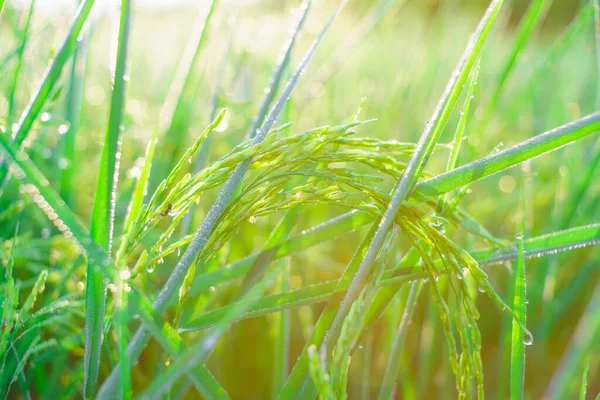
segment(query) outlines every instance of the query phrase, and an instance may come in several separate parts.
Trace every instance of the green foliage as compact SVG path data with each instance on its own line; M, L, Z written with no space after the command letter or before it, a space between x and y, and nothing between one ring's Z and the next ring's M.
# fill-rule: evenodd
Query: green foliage
M203 3L191 21L186 9L165 9L160 24L146 11L136 12L136 30L130 32L131 14L139 5L123 0L116 14L100 13L91 20L93 1L81 1L68 29L60 14L46 14L39 1L20 7L0 1L3 37L0 88L0 258L4 272L0 281L0 387L6 398L282 398L503 398L583 398L597 390L600 315L598 189L597 181L599 115L593 78L600 64L597 0L586 2L557 38L551 28L562 2L534 0L521 10L517 2L491 0L478 25L464 10L448 1L431 9L399 0L339 2L334 9L322 2L298 1L296 15L283 16L258 4ZM107 46L107 21L119 26L113 47ZM516 195L517 165L525 175L521 202ZM178 15L176 37L167 30L171 15ZM284 42L276 59L270 42ZM515 30L496 21L519 20ZM515 241L514 225L524 225ZM467 46L452 70L460 47ZM109 47L110 71L104 64Z

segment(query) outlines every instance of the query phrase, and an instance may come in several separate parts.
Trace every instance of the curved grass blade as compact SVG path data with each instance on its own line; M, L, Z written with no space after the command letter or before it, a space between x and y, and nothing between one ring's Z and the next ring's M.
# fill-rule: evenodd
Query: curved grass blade
M391 199L381 220L377 221L378 226L362 261L342 302L326 338L323 344L325 348L329 348L329 343L337 332L348 312L351 305L357 298L368 276L371 272L374 261L382 246L401 203L408 198L424 168L437 142L455 104L466 80L502 4L502 0L493 0L490 4L468 44L443 94L414 151L402 176L394 189Z
M223 186L217 199L209 211L203 223L199 228L182 257L175 267L172 273L158 295L153 307L160 313L164 312L180 287L188 271L197 257L203 250L209 237L227 206L234 192L237 188L253 160L247 159L238 164L228 180ZM341 0L340 2L320 33L307 51L287 85L267 116L259 130L250 143L251 146L261 143L265 138L267 134L272 127L305 68L328 29L345 4L345 0ZM146 345L148 336L144 332L143 326L137 332L130 345L130 352L137 353ZM116 383L116 377L114 369L110 377L106 381L98 395L99 399L108 396Z
M117 183L118 179L122 126L122 116L124 108L127 58L130 24L130 0L121 0L119 29L113 80L113 88L109 119L100 164L92 213L91 227L90 231L92 239L106 250L107 254L111 253ZM89 261L86 276L86 311L85 326L86 338L84 360L84 397L89 398L93 397L96 389L100 364L102 340L104 325L104 313L106 297L106 287L101 275L97 270L98 266L93 261Z
M525 377L525 345L532 344L525 342L523 329L514 319L512 323L511 348L510 385L510 399L519 400L523 398ZM523 236L520 236L519 250L516 273L514 294L513 309L516 317L525 324L526 322L526 305L527 301L526 288L526 278L524 256Z
M64 66L77 46L77 39L89 15L94 0L85 0L80 4L75 17L64 40L56 54L55 58L47 70L39 87L32 97L18 124L14 135L13 142L18 148L27 136L34 122L41 111L45 103L52 91L62 72ZM2 158L0 158L0 189L1 191L6 183L7 173L7 168Z

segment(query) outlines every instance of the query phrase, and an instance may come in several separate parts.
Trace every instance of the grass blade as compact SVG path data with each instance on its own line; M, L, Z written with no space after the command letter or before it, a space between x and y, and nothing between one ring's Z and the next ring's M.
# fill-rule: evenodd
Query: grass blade
M430 197L435 197L464 185L494 174L505 169L553 150L593 133L600 129L600 112L597 112L556 128L545 133L536 136L519 144L437 176L421 183L416 187L417 199L420 195Z
M41 111L44 105L61 74L64 66L77 46L77 39L81 32L91 10L94 0L85 0L80 4L75 17L64 40L56 54L55 58L48 68L39 87L32 97L18 124L14 135L13 142L18 148L27 136L34 122ZM4 187L7 175L7 168L2 159L0 159L0 190Z
M118 179L122 126L122 115L124 110L127 55L130 24L130 0L121 0L119 28L113 82L113 88L108 125L103 148L92 213L91 232L92 239L104 248L109 255L111 253L117 183ZM85 324L86 338L84 363L85 367L84 390L84 397L89 398L94 396L97 384L101 354L101 349L104 325L104 312L106 297L106 289L104 281L98 271L98 267L93 261L89 261L87 270L86 283L86 313Z
M401 364L400 360L408 326L413 312L417 297L420 292L422 281L418 280L419 281L413 281L405 306L401 321L396 333L391 353L389 357L384 376L378 397L379 400L385 400L391 398L395 382L397 378Z
M131 305L134 310L139 313L140 317L152 335L161 345L168 354L176 358L184 353L188 348L183 340L179 335L154 309L150 301L140 292L136 290L137 295ZM210 399L229 399L229 396L204 365L201 365L193 370L187 371L186 376L190 380L203 396Z
M525 376L525 345L530 345L530 342L526 342L525 335L522 328L517 322L513 320L512 325L511 348L510 389L510 398L516 400L523 399ZM519 253L517 263L514 294L513 309L516 317L520 319L525 325L526 321L526 305L527 301L526 288L526 280L523 239L522 234L519 235Z

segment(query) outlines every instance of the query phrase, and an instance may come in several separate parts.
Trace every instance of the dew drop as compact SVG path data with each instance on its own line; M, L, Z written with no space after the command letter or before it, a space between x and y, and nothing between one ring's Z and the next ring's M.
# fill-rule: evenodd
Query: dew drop
M523 240L524 236L523 233L519 232L515 234L515 236L517 240Z
M533 344L533 338L532 334L528 331L526 330L524 333L523 340L522 340L524 345L529 346Z

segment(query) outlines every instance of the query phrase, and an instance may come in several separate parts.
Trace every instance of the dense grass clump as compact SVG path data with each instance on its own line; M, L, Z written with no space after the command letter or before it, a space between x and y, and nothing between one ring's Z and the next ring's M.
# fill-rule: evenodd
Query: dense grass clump
M190 14L191 6L170 7L157 12L129 0L121 0L115 9L83 0L74 8L51 13L44 2L0 2L2 41L0 65L0 257L4 271L1 283L0 386L6 398L270 398L287 399L498 398L595 398L600 390L600 275L596 267L600 261L600 187L596 178L600 155L600 14L597 0L579 2L494 0L468 8L449 2L419 2L400 0L279 3L206 0Z

